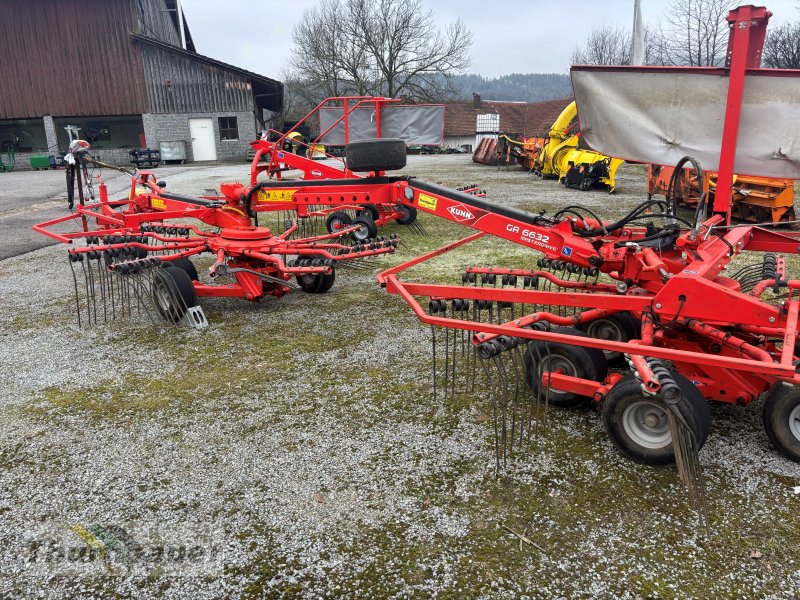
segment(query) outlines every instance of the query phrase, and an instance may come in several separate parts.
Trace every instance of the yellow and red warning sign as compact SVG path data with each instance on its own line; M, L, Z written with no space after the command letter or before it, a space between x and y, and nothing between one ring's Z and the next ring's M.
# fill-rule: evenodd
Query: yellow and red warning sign
M297 191L297 189L263 189L258 191L257 201L260 203L275 202L290 202Z

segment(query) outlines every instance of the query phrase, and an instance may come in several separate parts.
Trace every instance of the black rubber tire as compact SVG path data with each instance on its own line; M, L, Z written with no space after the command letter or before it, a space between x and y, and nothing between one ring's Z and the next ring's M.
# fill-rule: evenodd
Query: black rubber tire
M156 310L161 317L170 322L175 323L179 322L184 315L187 309L197 305L197 298L195 289L189 276L184 270L176 267L166 267L156 271L153 278L153 285L152 290L153 300Z
M394 220L399 224L404 225L409 225L417 220L418 213L416 208L412 206L404 205L398 205L397 210L402 214Z
M303 291L316 294L325 293L331 289L335 281L335 269L332 269L330 274L321 274L300 276L296 276L297 281ZM303 257L306 259L321 259L325 257L319 255L308 255Z
M377 206L373 204L366 204L362 206L362 210L360 211L358 216L367 216L374 221L378 220L380 216L380 212Z
M672 438L666 415L668 409L660 398L645 395L642 391L641 384L632 373L618 380L603 402L602 417L607 432L612 441L622 454L639 463L656 466L673 464L675 460ZM694 434L698 443L698 450L703 447L709 434L711 418L708 402L692 382L674 371L672 375L682 392L683 396L676 406ZM655 424L646 424L640 420L645 417L658 419ZM636 432L630 428L635 423L649 430ZM645 439L648 434L652 438L648 444Z
M167 266L181 269L187 273L192 281L199 281L197 269L192 261L186 257L182 257L168 262Z
M345 149L347 167L354 172L363 172L397 170L405 168L407 160L407 152L404 140L387 138L354 141L348 144Z
M632 339L637 339L640 335L640 328L629 312L620 312L577 326L580 330L597 339L602 339L627 342ZM603 350L609 366L617 366L625 363L624 354L620 352ZM602 332L613 334L609 337L603 337Z
M358 217L351 222L353 226L359 225L359 229L353 232L351 235L354 240L358 242L362 242L366 240L377 236L377 226L371 218L367 217Z
M341 228L345 228L350 226L352 222L352 217L347 213L343 211L337 211L328 215L325 222L326 230L330 233L336 233ZM335 226L339 222L340 227Z
M796 462L800 462L800 388L778 382L771 389L764 404L763 415L764 428L770 440L779 452L787 458Z
M524 354L524 361L525 380L534 392L537 392L544 368L548 367L552 361L554 367L567 367L565 374L595 381L603 381L607 374L607 365L605 357L602 351L598 349L572 345L541 341L535 341L528 345ZM550 388L548 399L549 404L564 408L577 408L585 405L589 402L589 397L567 392L560 392ZM589 337L585 333L573 328L562 327L553 329L553 332L567 334L579 337Z

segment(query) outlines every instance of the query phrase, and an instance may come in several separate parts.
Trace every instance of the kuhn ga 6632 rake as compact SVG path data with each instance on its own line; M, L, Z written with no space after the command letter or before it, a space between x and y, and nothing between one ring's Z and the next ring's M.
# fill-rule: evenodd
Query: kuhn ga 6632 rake
M530 214L410 177L313 182L334 194L367 194L384 202L402 204L478 229L478 233L380 274L379 280L389 293L401 295L422 321L445 332L434 343L439 350L438 373L448 376L441 389L452 391L472 385L472 374L456 379L458 362L489 375L496 412L498 461L529 432L533 407L545 403L572 408L592 401L602 405L603 419L611 439L627 457L650 465L675 463L694 503L702 502L702 482L697 454L710 432L709 400L746 405L768 391L763 420L769 437L785 456L800 461L800 378L795 371L800 281L788 276L797 261L780 256L800 254L800 234L775 232L758 226L730 226L729 193L718 193L714 208L700 202L694 215L679 215L673 201L647 200L613 223L601 220L589 209L571 206L549 216ZM691 136L676 142L668 127L684 122L667 111L668 124L656 132L670 143L668 153L657 140L632 140L628 150L603 145L605 135L618 142L625 137L603 129L604 119L585 99L592 83L603 82L601 68L574 68L573 81L579 106L584 132L598 151L646 162L683 155L687 146L706 149L700 159L719 174L719 184L730 183L734 163L768 176L799 178L795 141L766 140L770 152L758 149L755 168L746 163L771 122L780 131L789 127L769 111L789 116L798 112L797 73L753 68L769 14L763 9L745 6L731 12L731 66L725 69L669 70L636 67L621 71L635 89L650 87L666 75L671 92L656 97L684 108L695 92L675 93L698 76L724 82L728 93L697 119L694 135L706 141L695 145ZM402 271L468 243L489 233L542 253L533 269L466 268L460 286L433 285L400 281ZM696 159L677 159L676 173L690 166L700 179L704 175ZM613 108L629 121L635 106L619 100ZM708 150L708 140L721 140L721 150ZM725 120L724 132L703 130ZM314 186L295 192L301 196L314 194ZM623 89L623 82L612 80L609 89ZM736 144L740 123L745 143ZM754 81L745 95L745 75ZM784 94L790 83L795 93Z
M286 230L279 234L253 224L246 205L252 191L237 184L222 184L222 196L192 197L166 192L150 171L132 174L129 198L111 202L103 181L98 185L99 199L87 202L83 185L90 182L86 168L88 144L76 140L70 156L82 174L78 178L79 203L72 214L36 225L34 230L69 245L68 254L73 276L79 325L143 312L150 317L200 328L208 325L197 296L235 297L256 301L268 296L281 297L296 287L310 293L325 293L333 286L337 266L358 266L363 259L393 252L399 243L397 236L352 240L351 236L359 231L358 224L319 236L297 237L297 220L286 222ZM216 258L209 269L209 281L201 282L195 265L190 258L208 252Z

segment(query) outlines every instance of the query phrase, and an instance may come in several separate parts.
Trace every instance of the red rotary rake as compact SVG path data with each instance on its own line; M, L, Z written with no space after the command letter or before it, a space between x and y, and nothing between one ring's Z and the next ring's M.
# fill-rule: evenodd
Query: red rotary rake
M368 197L374 202L402 204L477 229L479 233L381 273L379 281L389 293L401 295L421 321L445 332L434 338L434 376L444 373L446 394L475 387L475 372L480 364L489 380L495 408L498 464L529 433L537 406L578 407L591 401L602 405L603 420L613 442L629 458L652 465L675 463L695 505L702 506L703 487L697 454L710 432L709 400L746 405L767 392L763 420L769 438L786 457L800 461L800 378L795 371L800 352L796 346L800 282L788 273L798 262L780 255L800 255L800 234L751 226L730 226L729 193L721 192L713 209L702 200L693 216L679 214L674 199L645 201L616 222L601 221L590 209L572 206L551 215L532 215L447 188L404 177L375 178L308 181L291 193L298 202L319 196ZM746 74L753 91L795 84L786 102L797 103L796 84L800 73L754 69L769 13L762 8L742 7L731 12L730 69L698 70L728 83L727 104L715 103L725 123L718 163L708 167L720 172L719 184L730 183L734 160L747 159L747 150L758 137L760 118L772 123L770 115L749 107L752 99L743 92ZM456 286L413 283L398 278L404 271L488 234L503 238L541 253L535 268L505 269L467 268ZM790 142L774 151L775 161L759 155L765 169L782 171L777 176L799 178L800 170ZM580 108L585 78L596 77L603 69L582 67L572 70ZM696 160L686 157L677 164L676 173L689 163L700 180L704 174ZM636 77L662 75L664 70L630 68ZM736 149L741 113L748 144ZM669 77L696 70L666 70ZM273 183L272 192L280 191L281 182ZM776 94L765 92L774 104ZM707 124L722 122L718 115Z
M70 245L81 238L86 245L69 248L78 305L89 322L129 314L133 308L153 308L148 314L199 327L207 325L202 309L197 306L197 296L233 296L255 301L267 296L280 297L296 286L310 293L326 293L334 283L336 266L358 267L363 259L394 251L400 242L396 234L378 237L378 227L394 221L422 234L415 207L362 193L347 194L317 186L312 194L294 194L301 188L331 181L380 181L386 169L399 169L406 165L406 144L398 138L351 143L346 166L335 167L283 149L287 142L300 149L307 145L290 136L294 129L271 142L268 135L252 144L256 152L251 167L251 184L223 183L219 193L198 198L168 193L150 171L133 172L129 200L111 202L101 181L96 202L86 163L110 166L90 158L88 143L76 140L72 148L71 188L77 180L80 200L75 213L34 226L34 230ZM379 124L383 105L398 102L387 98L329 98L296 125L295 129L322 109L341 105L342 114L320 137L341 123L346 140L350 131L348 121L357 109L371 108ZM218 258L209 271L213 284L200 282L190 257L209 251ZM258 217L264 212L279 215L272 229L285 230L276 236L270 228L259 226ZM216 230L207 231L185 225L185 219L197 220ZM54 230L68 223L81 225L77 231L59 233ZM302 180L283 180L285 171L300 171ZM262 171L275 181L257 181ZM465 192L481 195L476 186L468 186ZM324 221L327 232L319 235L319 221ZM69 189L70 208L75 192ZM84 184L91 202L86 203Z
M382 198L372 198L361 196L316 196L300 203L293 200L294 189L288 188L271 191L268 183L259 182L259 175L266 174L270 182L288 182L283 177L287 172L300 173L299 180L311 182L315 181L360 178L359 173L366 173L368 178L381 177L385 171L403 168L406 163L406 147L395 139L381 141L383 147L376 148L375 140L350 142L352 121L366 111L370 116L376 138L381 138L386 106L402 108L400 100L380 97L352 96L327 98L286 132L266 131L260 140L250 143L255 153L251 164L250 183L247 208L256 219L261 212L278 212L280 222L295 217L303 235L317 232L319 222L323 221L328 232L333 233L352 225L359 226L353 235L356 240L376 237L378 228L393 222L407 226L415 233L426 235L424 228L417 220L417 212L413 206L394 203L384 203ZM324 153L322 142L336 130L340 130L344 143L348 145L347 160ZM315 119L320 121L320 134L310 142L304 142L298 132L301 127ZM480 197L486 193L475 185L468 185L458 189ZM322 122L321 115L325 112L342 112L328 124ZM317 158L327 158L339 162L332 164L320 163Z
M255 302L269 296L281 297L295 287L310 293L325 293L333 286L337 266L357 266L363 259L393 252L399 243L397 236L351 241L350 236L358 232L359 225L344 227L333 233L308 237L295 237L298 228L297 221L290 221L285 231L276 235L270 229L253 224L246 208L247 200L253 195L237 184L222 184L223 196L191 197L166 192L150 171L141 171L131 177L130 195L127 200L110 201L105 184L100 181L98 202L85 202L83 188L84 176L78 178L79 204L73 214L35 225L34 230L71 246L68 251L75 287L78 320L80 325L82 313L88 323L129 315L134 311L199 328L207 326L207 321L197 301L198 296L236 297ZM191 257L210 252L216 259L209 269L210 283L201 283ZM88 145L74 142L72 158L83 166ZM69 232L55 231L71 227L78 226Z

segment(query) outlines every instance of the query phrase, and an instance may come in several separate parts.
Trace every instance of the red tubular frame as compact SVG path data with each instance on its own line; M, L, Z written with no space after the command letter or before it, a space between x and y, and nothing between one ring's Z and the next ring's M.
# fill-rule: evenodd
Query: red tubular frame
M238 297L255 302L265 296L282 296L290 290L289 285L281 285L277 280L288 281L295 276L330 274L333 266L323 265L287 266L282 257L289 255L322 257L334 263L394 252L397 241L376 242L368 247L347 247L337 240L356 231L358 227L345 228L335 233L293 240L288 238L297 228L296 223L281 235L274 235L265 227L254 227L242 207L238 196L213 198L193 198L165 193L158 186L154 175L148 171L141 171L132 179L129 200L109 202L104 184L100 185L100 202L78 205L72 214L35 225L33 230L63 243L74 244L77 240L90 238L86 246L69 248L69 254L96 253L132 248L150 251L167 251L173 253L160 257L165 262L206 252L217 254L217 261L209 271L213 278L221 268L230 266L237 282L227 285L209 285L193 282L197 295L205 296ZM203 231L192 225L164 224L168 219L194 219L220 229L219 233ZM175 230L185 230L192 235L175 238L162 235L145 228L149 223ZM71 221L81 221L81 226L77 231L58 233L50 229ZM123 242L109 241L113 236L129 238ZM144 238L156 244L141 243L138 238ZM119 268L120 264L110 264L111 271ZM97 226L88 228L89 221ZM346 248L347 253L338 253Z
M507 288L431 285L402 282L398 276L406 269L479 238L477 234L382 273L378 279L388 292L400 295L423 323L474 332L474 343L483 343L499 335L588 347L626 353L651 392L659 388L643 357L669 359L711 399L747 404L778 381L800 384L794 364L800 281L782 281L789 293L783 308L758 299L766 286L777 283L773 280L762 282L750 294L739 292L738 283L720 275L735 255L747 251L800 254L800 236L793 232L776 232L757 227L732 228L719 238L712 230L730 223L730 192L746 68L756 67L769 14L765 9L747 6L730 12L730 71L718 70L729 78L717 195L727 201L715 206L715 214L703 224L697 236L686 232L677 239L675 251L659 252L635 245L643 232L626 229L616 238L597 236L589 239L573 236L572 226L563 222L555 226L520 224L518 216L500 211L457 207L458 199L433 188L413 190L412 202L417 208L538 250L553 259L581 266L596 266L613 279L628 283L618 290L606 288L606 293L574 294L575 283L551 279L564 290L556 292ZM539 311L503 324L476 322L426 313L418 298L428 298L562 306L580 309L573 319ZM528 328L532 323L543 320L556 325L582 322L610 311L626 311L642 319L642 339L626 343L574 336ZM601 399L612 382L595 382L553 373L549 381L560 389ZM466 272L532 276L533 271L471 268ZM655 322L681 325L679 331L654 326ZM799 72L779 74L797 77ZM409 188L421 187L411 180Z

